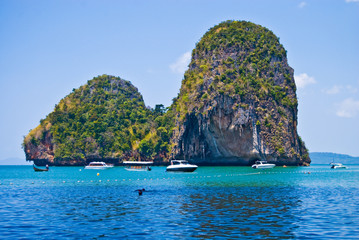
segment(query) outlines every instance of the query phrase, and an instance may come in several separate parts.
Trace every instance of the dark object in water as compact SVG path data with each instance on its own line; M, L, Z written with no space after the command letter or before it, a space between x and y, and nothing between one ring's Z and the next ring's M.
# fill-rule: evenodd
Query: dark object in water
M138 189L134 191L137 191L139 195L143 195L141 194L145 191L144 187L143 189Z
M49 169L48 165L47 164L45 169L37 167L37 165L36 167L34 163L33 165L33 168L35 172L42 172L50 170Z

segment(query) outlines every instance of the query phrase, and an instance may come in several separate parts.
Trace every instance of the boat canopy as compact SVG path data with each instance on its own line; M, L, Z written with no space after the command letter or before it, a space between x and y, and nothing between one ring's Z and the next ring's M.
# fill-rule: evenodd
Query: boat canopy
M123 161L123 164L129 165L140 166L147 165L151 165L154 163L151 161Z
M89 166L104 166L107 165L103 162L90 162Z
M254 163L256 164L267 164L267 161L263 160L261 161L259 160Z
M171 160L171 164L173 165L188 164L189 164L188 161L184 160Z

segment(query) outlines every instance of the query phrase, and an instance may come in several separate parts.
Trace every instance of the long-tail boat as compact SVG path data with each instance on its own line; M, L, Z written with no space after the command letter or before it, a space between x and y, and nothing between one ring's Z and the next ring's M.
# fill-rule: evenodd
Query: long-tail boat
M45 170L44 168L40 168L38 167L34 164L33 163L33 168L35 172L42 172L50 170L49 169L48 165L47 164Z

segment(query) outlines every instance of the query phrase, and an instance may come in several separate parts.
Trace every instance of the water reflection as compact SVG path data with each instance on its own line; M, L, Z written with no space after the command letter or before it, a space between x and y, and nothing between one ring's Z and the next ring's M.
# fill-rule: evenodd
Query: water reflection
M205 189L200 192L190 194L187 202L183 203L181 209L181 213L187 217L186 220L191 225L197 225L193 229L192 236L200 238L208 238L232 236L237 236L263 239L264 238L272 238L277 237L294 238L294 231L297 227L296 224L298 221L297 217L293 215L291 209L302 204L295 193L295 189L291 188L280 188L274 187L270 188L258 187L237 187L224 189L220 188ZM294 196L290 195L294 192Z

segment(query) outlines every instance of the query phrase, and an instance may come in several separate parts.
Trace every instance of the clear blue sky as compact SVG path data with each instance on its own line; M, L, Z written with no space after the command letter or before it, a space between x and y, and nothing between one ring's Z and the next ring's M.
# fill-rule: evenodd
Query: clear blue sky
M23 137L54 109L59 100L97 75L106 74L114 75L131 81L143 95L146 105L153 106L159 103L169 106L179 90L183 74L189 61L189 54L204 33L213 26L225 20L246 20L267 27L277 35L287 51L290 66L294 69L298 88L299 108L299 118L298 131L310 151L328 151L359 156L359 0L232 0L191 0L181 1L167 0L159 1L135 0L131 1L111 0L102 1L68 0L0 0L0 160L8 158L25 158L21 145Z

